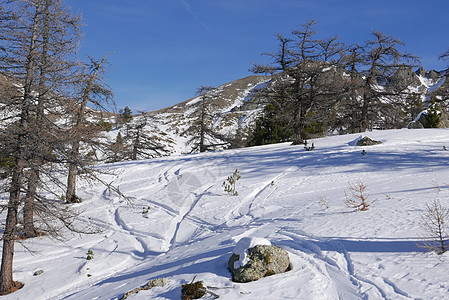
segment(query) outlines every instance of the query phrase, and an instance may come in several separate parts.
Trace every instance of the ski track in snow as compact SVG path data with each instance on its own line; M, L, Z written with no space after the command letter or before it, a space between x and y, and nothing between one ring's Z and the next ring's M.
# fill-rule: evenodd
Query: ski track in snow
M296 171L297 167L291 167L278 175L268 180L257 186L242 200L232 209L223 217L228 222L232 221L233 222L238 221L242 218L247 217L255 218L251 214L251 210L257 206L263 206L265 200L270 197L276 188L271 191L261 200L259 200L260 196L268 189L272 186L278 181L292 172ZM242 225L246 224L251 220L246 220Z
M210 187L204 190L201 194L193 196L195 197L195 198L190 206L184 214L180 214L176 221L175 230L170 241L170 249L172 249L176 246L178 233L183 222L184 222L195 207L202 197L213 185L210 186ZM187 196L188 197L191 195Z

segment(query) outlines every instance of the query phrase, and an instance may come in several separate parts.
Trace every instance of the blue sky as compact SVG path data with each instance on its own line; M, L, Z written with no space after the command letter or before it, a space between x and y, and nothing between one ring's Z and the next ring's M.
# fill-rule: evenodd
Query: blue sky
M73 11L82 13L86 25L84 29L85 35L80 54L101 58L108 52L116 52L109 57L111 64L106 80L113 90L118 109L128 106L135 112L140 110L149 111L169 106L193 97L200 85L217 86L236 79L251 75L249 69L253 63L266 63L268 59L260 54L276 50L275 33L287 35L306 21L316 19L318 23L316 27L318 37L338 36L346 43L362 43L369 39L372 30L381 31L400 39L406 44L406 50L420 57L425 69L444 69L447 64L438 60L438 56L449 48L449 0L416 1L412 0L373 0L369 1L299 0L65 0Z

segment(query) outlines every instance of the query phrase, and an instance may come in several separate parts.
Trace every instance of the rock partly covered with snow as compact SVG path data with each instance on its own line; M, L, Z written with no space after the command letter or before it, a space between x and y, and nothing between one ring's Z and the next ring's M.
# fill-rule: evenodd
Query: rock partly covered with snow
M238 241L235 247L234 246L233 254L235 254L239 256L239 258L235 261L233 265L235 269L239 268L245 265L249 262L248 251L248 249L252 248L257 245L271 245L270 241L264 238L256 237L244 237Z
M288 254L285 250L277 246L273 245L267 240L263 238L246 238L241 239L237 244L229 261L228 264L229 269L233 276L233 280L237 282L249 282L257 280L264 277L285 272L290 269L290 262Z
M423 129L424 127L421 122L417 121L413 121L409 123L407 127L409 129Z
M374 140L366 136L359 140L358 140L356 145L359 146L368 146L375 145L383 143L382 142Z

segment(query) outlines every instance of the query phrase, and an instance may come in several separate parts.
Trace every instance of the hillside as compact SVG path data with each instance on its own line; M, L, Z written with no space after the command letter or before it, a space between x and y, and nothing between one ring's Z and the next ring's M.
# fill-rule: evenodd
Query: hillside
M215 131L226 136L234 136L239 128L241 132L246 132L260 114L265 104L254 98L255 92L272 79L268 76L250 76L221 85L214 90L216 96L213 101L216 115L211 127ZM132 122L139 123L146 119L146 131L157 141L166 147L168 155L187 153L192 152L192 146L187 144L193 133L185 131L191 123L195 121L194 113L199 104L199 98L195 97L172 106L155 111L135 115ZM425 103L430 100L431 94L440 89L447 89L449 82L446 82L446 71L438 72L433 70L427 71L422 68L415 71L411 68L400 68L391 79L390 85L402 87L405 82L411 84L405 89L410 93L415 93L421 95L419 100ZM126 128L114 130L106 136L109 141L114 141L119 131L123 137L126 133ZM449 124L445 117L443 123L446 128Z
M80 182L79 194L85 201L74 206L83 212L80 225L92 220L103 231L93 235L66 234L64 243L41 237L18 244L14 265L14 278L26 284L23 289L2 298L7 299L120 299L126 292L145 284L151 279L166 277L169 281L167 285L132 295L126 299L180 299L182 284L192 281L195 276L223 299L444 299L449 288L447 280L448 254L425 253L416 245L422 232L419 225L426 203L439 198L443 206L449 207L447 183L449 152L443 150L443 146L449 146L449 130L443 129L369 131L368 137L381 141L381 145L362 147L354 146L361 135L356 134L314 139L315 151L305 151L303 147L283 144L103 165L99 169L113 173L101 175L103 180L116 186L131 199L129 203L103 186ZM292 271L244 284L231 282L226 266L235 244L241 237L263 237L287 250L293 265ZM367 211L355 211L343 205L348 184L361 180L366 186L370 201L375 201ZM240 170L242 177L237 183L238 196L229 196L223 191L222 183L236 169ZM93 253L93 260L85 260L89 248ZM44 272L38 276L32 276L38 269Z

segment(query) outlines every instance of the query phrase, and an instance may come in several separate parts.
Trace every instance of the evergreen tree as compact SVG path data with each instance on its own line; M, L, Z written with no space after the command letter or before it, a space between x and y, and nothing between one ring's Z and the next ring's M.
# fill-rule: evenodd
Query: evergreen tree
M279 112L273 104L267 104L264 109L263 115L257 119L255 125L250 134L248 140L248 146L253 146L270 144L283 142L290 141L292 137L293 132L291 128L288 123L283 116L279 114Z
M130 122L132 119L133 118L131 109L127 106L123 110L120 115L122 119L125 124Z
M438 128L440 123L440 114L438 108L438 107L435 102L434 97L424 115L424 120L423 124L425 128Z
M113 162L111 163L118 162L124 160L124 158L126 154L126 149L121 133L119 132L116 137L115 142L110 145L108 151L109 152L108 157L108 162Z

